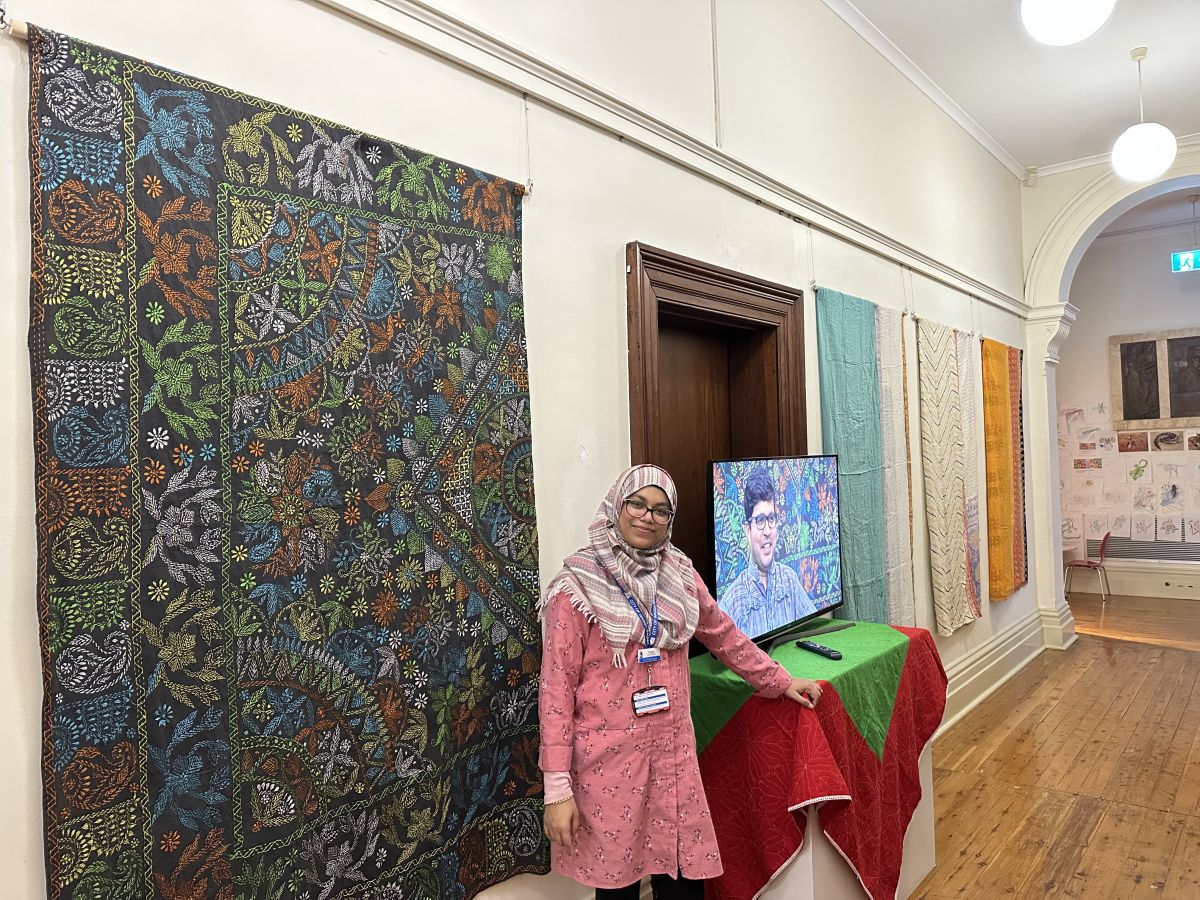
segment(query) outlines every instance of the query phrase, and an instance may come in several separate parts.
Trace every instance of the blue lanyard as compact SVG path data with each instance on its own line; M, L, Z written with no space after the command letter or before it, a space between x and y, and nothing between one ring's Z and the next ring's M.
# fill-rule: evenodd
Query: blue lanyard
M658 635L659 629L659 618L657 600L656 595L651 605L649 622L641 608L632 597L627 594L625 596L627 601L637 616L644 630L644 636L643 641L646 648L652 647Z

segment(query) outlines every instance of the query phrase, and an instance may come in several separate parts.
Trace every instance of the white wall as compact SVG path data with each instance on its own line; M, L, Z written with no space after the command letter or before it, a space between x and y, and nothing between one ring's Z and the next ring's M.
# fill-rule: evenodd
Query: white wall
M1023 245L1022 256L1027 270L1037 248L1055 218L1067 204L1088 186L1105 177L1111 171L1106 163L1099 163L1047 176L1039 176L1035 184L1022 186L1021 199ZM1029 302L1037 302L1031 296ZM1059 296L1056 300L1067 299Z
M289 0L87 3L76 0L43 0L12 10L58 30L516 179L533 175L535 190L525 203L525 277L542 576L546 577L577 544L600 496L629 458L623 247L634 239L769 279L797 285L821 284L918 313L1022 346L1023 334L1018 316L980 304L975 318L965 295L760 206L742 194L536 101L525 121L520 93L314 4ZM1004 294L1021 295L1020 187L1012 176L816 0L717 0L716 13L722 147L777 179ZM24 309L28 271L25 47L0 40L3 127L0 131L0 230L10 238L0 261L0 292L11 304L0 328L0 460L9 474L0 487L0 566L7 575L0 587L0 719L8 727L0 758L10 814L0 820L0 856L6 875L5 896L36 896L43 890L39 771L40 668L35 611L31 431ZM715 141L711 5L704 0L618 1L595 5L530 0L501 4L472 0L447 0L441 7L710 144ZM1003 603L986 605L984 619L939 642L947 668L966 661L1036 614L1033 584ZM555 878L523 877L489 892L488 897L572 898L583 893ZM806 318L810 398L817 380L810 295ZM931 624L927 578L917 584L923 625ZM914 497L920 496L919 452L914 452ZM819 409L812 402L813 442L819 440ZM917 571L925 552L917 516ZM910 376L915 377L914 345L909 343Z
M1188 228L1138 237L1122 236L1095 240L1084 255L1071 286L1070 302L1080 309L1078 317L1061 349L1057 385L1060 404L1081 403L1088 397L1105 397L1109 394L1108 336L1200 326L1200 273L1174 275L1170 270L1170 253L1182 249L1192 249L1192 230Z

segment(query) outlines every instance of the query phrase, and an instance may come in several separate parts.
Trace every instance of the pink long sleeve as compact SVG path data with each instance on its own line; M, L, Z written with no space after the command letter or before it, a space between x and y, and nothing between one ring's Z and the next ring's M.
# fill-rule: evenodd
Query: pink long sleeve
M539 711L541 738L539 764L543 772L567 772L571 769L574 743L574 722L575 700L584 653L584 638L588 625L582 613L573 607L568 596L560 593L548 600L544 621L543 652L539 693Z
M773 660L738 629L730 617L720 609L701 578L697 573L696 584L700 607L698 624L695 635L718 659L754 688L762 697L773 698L782 695L791 683L791 676L779 663Z
M563 772L543 772L544 788L544 803L548 805L564 801L573 796L570 772Z

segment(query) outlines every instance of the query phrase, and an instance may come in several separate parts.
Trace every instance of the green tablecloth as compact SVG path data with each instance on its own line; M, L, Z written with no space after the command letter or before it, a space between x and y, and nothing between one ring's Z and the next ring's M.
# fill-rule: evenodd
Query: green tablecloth
M812 640L843 652L842 660L831 660L795 646L795 641L784 641L771 652L771 656L782 664L793 676L826 681L833 685L855 726L877 757L881 757L908 648L908 637L888 625L861 622L845 630L817 636ZM697 737L697 753L701 752L754 691L745 682L708 653L690 660L692 682L691 713Z

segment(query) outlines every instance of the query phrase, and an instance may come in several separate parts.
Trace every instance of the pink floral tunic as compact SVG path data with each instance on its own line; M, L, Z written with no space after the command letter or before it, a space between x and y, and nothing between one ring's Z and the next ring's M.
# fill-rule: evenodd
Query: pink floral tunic
M616 668L601 631L573 606L571 595L559 592L550 598L546 611L539 705L541 726L540 767L547 772L570 771L581 823L570 852L554 843L551 850L552 869L591 887L621 887L655 872L706 880L723 872L700 775L690 714L690 675L686 647L663 652L664 660L652 666L649 682L669 689L670 710L640 718L633 716L631 694L648 683L647 666L636 661L643 629L638 625L625 652L627 668ZM695 587L700 609L696 635L717 657L765 697L778 697L790 685L790 675L739 631L696 576Z

